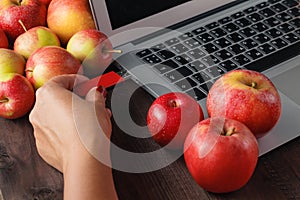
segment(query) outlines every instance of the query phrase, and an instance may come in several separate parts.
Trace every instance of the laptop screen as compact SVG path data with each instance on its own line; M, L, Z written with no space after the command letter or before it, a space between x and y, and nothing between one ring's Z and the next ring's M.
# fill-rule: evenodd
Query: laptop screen
M190 0L150 0L152 1L146 0L147 1L139 0L131 0L127 1L123 0L124 1L112 0L104 0L106 1L107 9L111 24L113 30L145 18L163 11L174 7L189 1L192 1Z

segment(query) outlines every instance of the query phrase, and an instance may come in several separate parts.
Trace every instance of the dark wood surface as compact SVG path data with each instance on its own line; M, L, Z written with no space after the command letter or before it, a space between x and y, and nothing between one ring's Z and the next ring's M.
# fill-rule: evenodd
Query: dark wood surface
M241 190L226 194L215 194L207 192L200 188L192 179L187 170L183 157L179 157L176 161L165 167L151 172L139 173L131 173L120 170L113 170L114 179L118 195L121 200L130 199L179 199L273 199L300 199L300 139L299 137L286 144L260 157L255 172L249 182ZM36 200L51 200L62 199L63 191L63 181L62 174L46 164L38 155L36 149L33 134L33 130L28 120L28 116L15 120L8 120L0 118L0 200L25 200L29 199ZM113 121L113 129L112 142L121 148L134 152L150 152L158 148L157 144L150 138L144 139L139 139L128 135ZM140 126L145 126L147 110L154 99L142 89L137 89L132 95L129 106L132 119ZM134 83L130 81L126 81L119 87L123 87L123 93L119 94L121 99L123 94L125 96L127 91L135 87ZM112 152L112 157L113 163L118 161L114 157L114 152Z

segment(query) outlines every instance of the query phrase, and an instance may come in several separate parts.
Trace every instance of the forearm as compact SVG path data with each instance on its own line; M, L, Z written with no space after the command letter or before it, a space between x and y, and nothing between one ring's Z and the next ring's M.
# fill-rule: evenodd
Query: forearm
M73 155L65 165L63 170L65 183L64 188L64 200L75 200L79 199L100 200L104 199L106 200L117 199L117 197L113 181L112 172L111 168L104 165L97 160L93 157L84 149L79 149L83 146L73 152Z

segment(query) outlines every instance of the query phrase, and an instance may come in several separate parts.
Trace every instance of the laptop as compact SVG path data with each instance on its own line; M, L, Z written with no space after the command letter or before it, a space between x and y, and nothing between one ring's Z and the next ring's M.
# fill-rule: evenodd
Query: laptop
M116 62L127 71L131 78L141 85L151 94L156 97L171 91L179 91L189 94L197 100L204 110L207 93L214 81L228 71L241 68L259 71L269 77L278 89L281 97L282 105L282 115L277 125L265 136L259 139L259 154L262 155L300 135L300 13L299 0L179 0L90 0L91 9L98 29L108 35L114 47L123 51L122 55L115 55Z

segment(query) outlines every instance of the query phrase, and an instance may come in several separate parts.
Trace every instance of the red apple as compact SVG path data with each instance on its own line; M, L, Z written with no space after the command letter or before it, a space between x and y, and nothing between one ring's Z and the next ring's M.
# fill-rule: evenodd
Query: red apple
M73 35L79 31L86 29L95 29L95 25L89 4L88 0L74 0L70 1L62 0L52 0L48 8L47 23L49 28L55 32L61 40L62 44L66 45L68 41Z
M86 29L88 30L83 30L76 33L72 36L67 45L67 50L82 62L85 75L91 78L95 77L102 74L105 70L112 62L112 45L110 41L105 34L97 30L93 29Z
M22 55L27 59L28 59L31 54L38 49L45 46L60 46L60 41L59 39L54 32L49 29L49 28L41 26L37 26L37 27L32 28L27 31L19 36L17 38L14 43L14 51Z
M149 131L152 135L154 140L162 146L168 145L165 147L172 149L181 149L185 140L186 136L190 130L195 124L204 119L203 112L199 104L191 97L183 93L177 92L170 92L159 97L153 102L148 111L147 118L147 123Z
M51 46L47 46L39 49L34 52L28 59L26 65L26 76L36 89L42 86L46 82L53 77L58 75L67 74L74 74L81 73L81 65L80 61L75 58L67 51L61 47Z
M271 81L264 74L257 72L243 69L241 70L235 70L227 73L217 80L210 89L207 99L207 106L208 116L215 117L221 116L237 120L248 126L253 133L257 138L262 137L268 133L277 123L280 117L281 111L281 103L279 93Z
M189 133L184 144L184 158L188 169L191 175L198 184L198 185L208 191L216 193L225 193L237 190L244 186L250 179L255 169L258 158L258 144L256 139L252 132L243 124L235 120L220 118L208 118L195 125Z
M39 1L48 7L50 3L52 0L41 0Z
M7 35L10 42L13 43L16 38L25 31L19 22L20 19L28 29L39 25L44 26L46 25L46 14L47 12L45 4L41 4L39 0L22 0L18 1L12 0L0 0L0 29L3 29Z
M25 58L24 60L23 56L12 50L4 48L0 48L0 74L7 73L18 73L22 75L24 74L24 71L26 63Z
M0 48L9 48L9 44L8 39L6 35L3 30L0 29Z
M0 116L9 119L15 119L23 116L28 113L34 104L35 98L34 90L30 82L23 76L17 73L5 73L0 75Z

